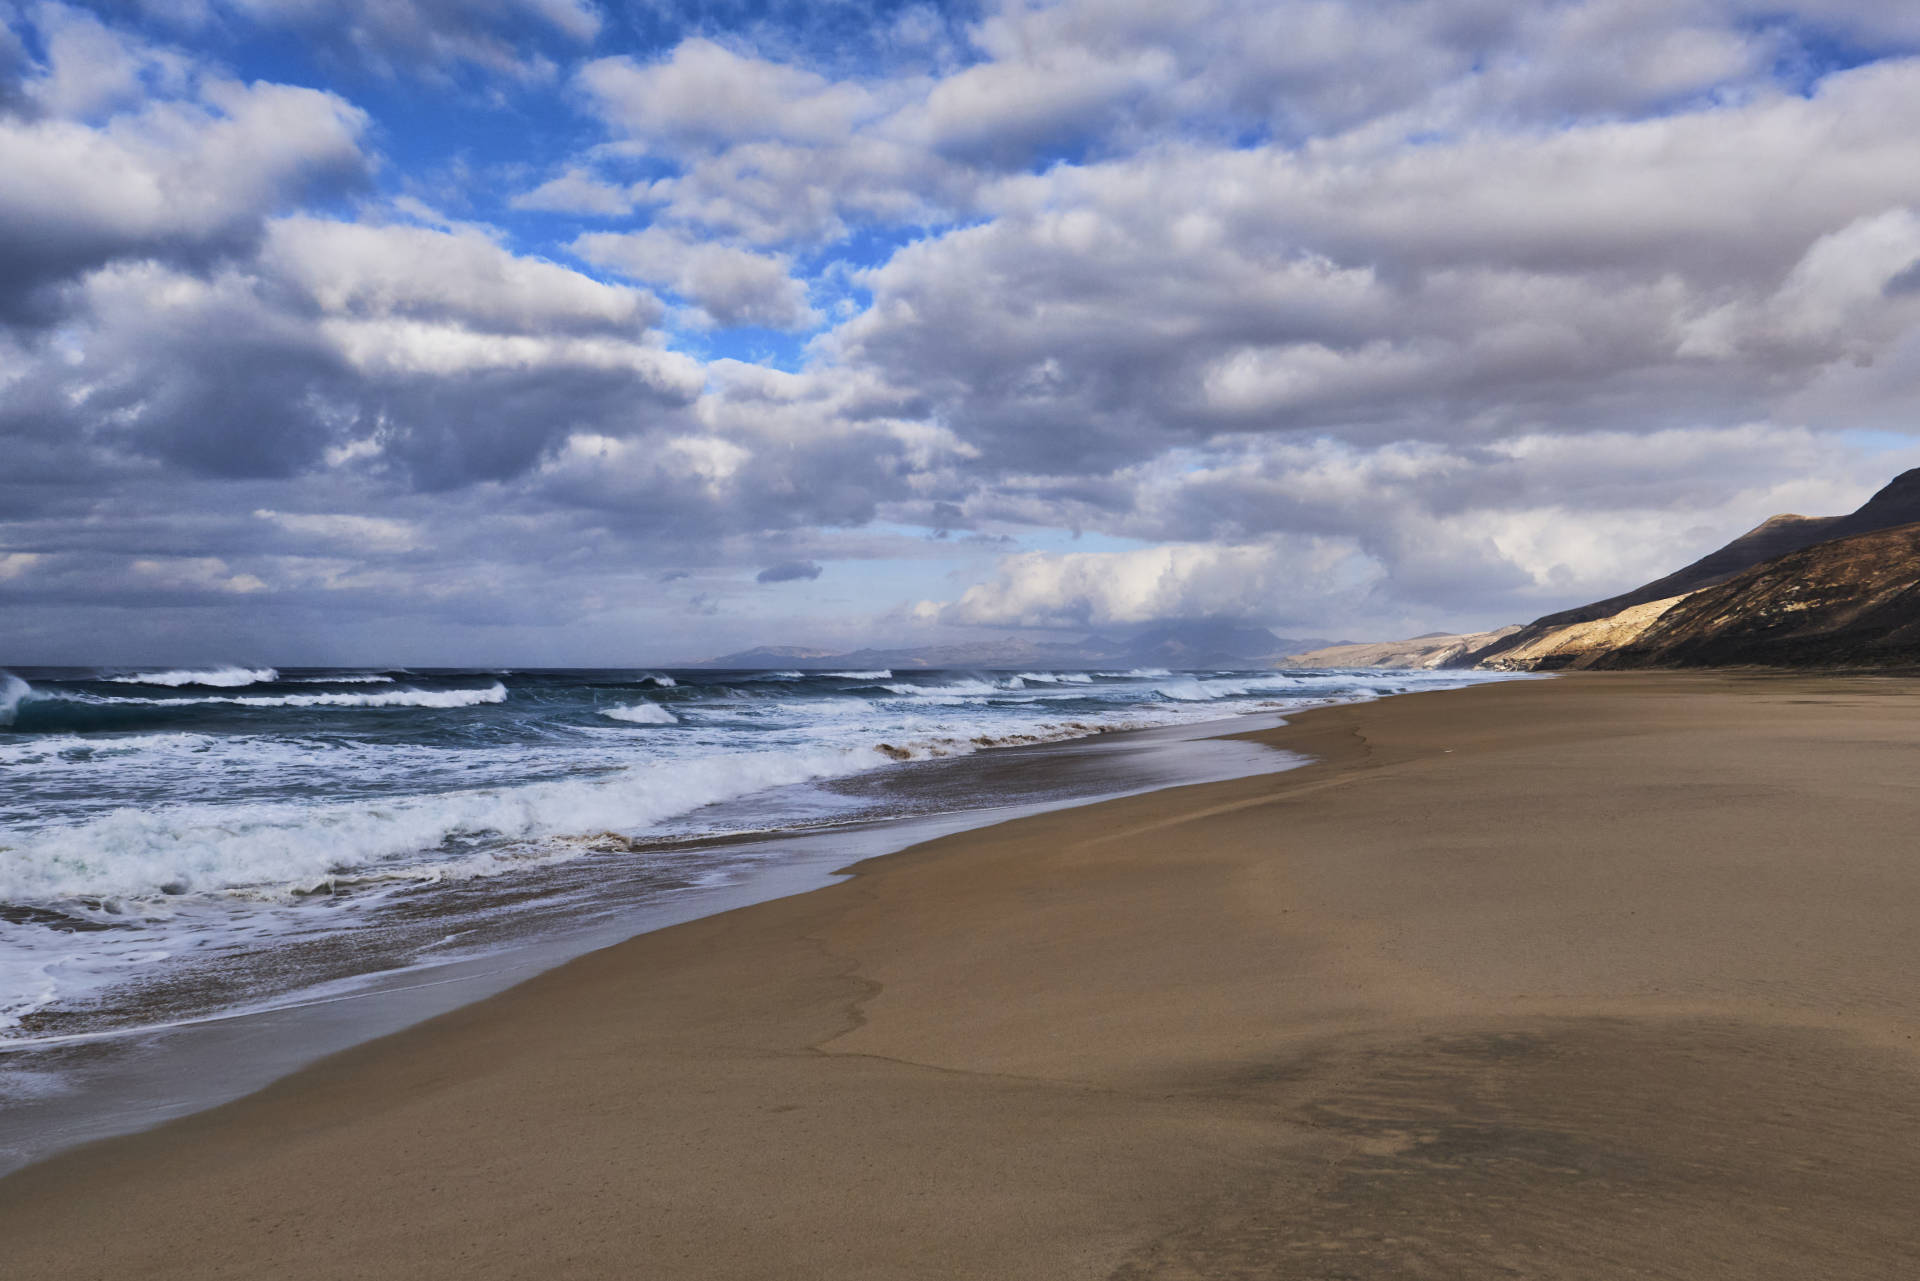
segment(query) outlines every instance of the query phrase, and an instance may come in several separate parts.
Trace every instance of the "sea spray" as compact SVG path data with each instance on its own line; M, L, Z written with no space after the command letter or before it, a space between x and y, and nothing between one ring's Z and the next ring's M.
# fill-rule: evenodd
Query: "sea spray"
M9 672L0 669L0 728L12 727L19 707L33 691L28 683Z

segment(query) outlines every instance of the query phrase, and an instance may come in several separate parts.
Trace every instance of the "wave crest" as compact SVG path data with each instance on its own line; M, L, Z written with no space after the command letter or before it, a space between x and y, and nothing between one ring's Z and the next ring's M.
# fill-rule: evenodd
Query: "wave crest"
M395 679L392 675L378 674L345 674L341 675L310 676L291 678L289 683L306 684L393 684Z
M229 665L215 668L153 671L106 677L107 682L114 683L175 688L194 686L217 688L239 688L251 685L275 682L280 674L272 667L250 668Z
M603 709L600 714L610 719L637 724L677 724L679 719L667 709L657 704L646 702Z
M940 701L972 696L991 695L1007 688L1018 688L1018 686L1002 685L975 679L964 679L937 685L918 685L903 683L890 683L879 687L889 692L904 697L921 697Z
M29 683L8 672L0 671L0 728L13 726L19 705L34 691Z
M60 695L61 700L100 706L139 706L165 708L216 705L262 708L310 708L314 707L369 708L409 707L426 708L458 708L505 702L509 693L504 685L498 682L483 689L426 690L407 688L361 693L323 692L308 694L210 696L170 698L111 697L87 695Z

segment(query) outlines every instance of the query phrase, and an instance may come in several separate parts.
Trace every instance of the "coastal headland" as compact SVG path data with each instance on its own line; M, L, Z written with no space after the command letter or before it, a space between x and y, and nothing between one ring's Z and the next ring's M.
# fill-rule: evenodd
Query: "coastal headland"
M1913 982L1920 895L1920 684L1885 676L1582 673L1313 710L1262 739L1315 758L1303 768L1036 815L866 863L845 883L648 934L565 965L506 993L324 1061L236 1103L54 1158L0 1181L0 1271L24 1277L791 1278L1909 1278L1920 1272L1920 984Z

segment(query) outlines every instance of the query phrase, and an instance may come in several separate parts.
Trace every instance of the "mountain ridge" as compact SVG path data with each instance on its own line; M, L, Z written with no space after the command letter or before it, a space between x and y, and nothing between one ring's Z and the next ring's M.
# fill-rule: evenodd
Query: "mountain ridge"
M1664 611L1632 640L1598 655L1588 666L1598 669L1713 666L1856 667L1920 666L1920 522L1823 541L1777 557L1720 584L1689 594Z
M1554 648L1553 635L1565 629L1617 617L1628 610L1719 586L1755 567L1799 550L1833 540L1920 522L1920 467L1898 474L1852 513L1829 517L1808 517L1790 513L1772 516L1718 549L1658 579L1604 600L1543 616L1510 635L1448 661L1447 667L1523 667L1531 663L1520 656ZM1544 653L1544 658L1568 657L1564 651Z

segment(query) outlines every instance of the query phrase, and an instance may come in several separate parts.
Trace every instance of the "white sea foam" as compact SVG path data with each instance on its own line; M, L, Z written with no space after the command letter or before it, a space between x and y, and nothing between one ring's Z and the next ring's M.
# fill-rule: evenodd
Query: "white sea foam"
M531 784L345 802L284 801L118 809L90 821L8 836L0 851L0 901L31 904L95 902L124 915L164 916L179 895L206 893L275 898L374 876L431 879L484 874L557 852L527 844L608 832L638 832L705 806L772 787L857 773L886 763L872 749L820 748L809 750L733 753L631 766L600 777L555 779Z
M107 677L108 682L174 688L189 686L220 688L237 688L276 681L279 673L271 667L247 668L235 666L223 666L218 668L165 670Z
M1181 701L1211 701L1248 692L1245 685L1221 681L1205 681L1190 678L1165 682L1156 686L1156 692L1169 699Z
M866 671L835 671L819 673L825 677L832 678L858 680L891 680L894 674L891 669L879 669Z
M1144 679L1168 677L1173 673L1167 668L1136 668L1126 671L1101 671L1094 674L1100 677L1114 679Z
M875 724L877 715L884 715L874 703L858 697L767 699L725 710L753 716L770 718L802 730L810 730L826 724L853 724L868 726Z
M332 675L291 678L291 683L312 684L394 684L394 677L383 674L350 674L348 675Z
M1010 679L1026 683L1055 684L1091 684L1093 679L1089 674L1078 672L1023 672Z
M611 719L638 724L678 724L678 718L666 708L654 703L641 702L635 704L603 709L600 714Z
M676 687L677 683L673 677L662 674L650 674L640 682L644 685L652 685L659 688L671 688Z
M68 701L87 703L91 705L177 707L201 705L226 705L259 708L307 708L318 707L361 708L415 707L424 708L458 708L505 702L509 693L503 684L497 682L483 689L425 690L406 688L365 693L324 692L311 694L212 696L169 698L113 697L81 694L63 695Z
M25 736L0 746L0 765L19 766L54 758L74 760L86 757L116 757L157 754L176 759L185 751L205 751L208 745L217 744L223 740L199 734L170 733L91 737L70 734Z
M1210 701L1226 698L1239 698L1253 695L1290 694L1313 690L1316 686L1293 675L1276 673L1269 675L1224 677L1220 676L1178 678L1156 684L1153 689L1162 697L1179 701Z
M8 727L14 723L18 707L33 691L29 683L8 672L0 671L0 727Z
M52 935L41 927L0 921L0 1031L17 1027L25 1017L41 1009L69 1002L109 986L129 972L149 967L172 956L171 942L159 931L135 928ZM18 1078L10 1071L7 1085L14 1086Z
M963 680L936 685L926 686L903 683L886 684L880 687L901 696L937 699L952 699L993 694L1003 689L1017 687L976 680Z

